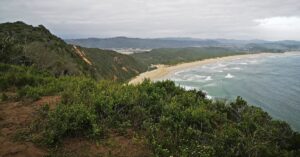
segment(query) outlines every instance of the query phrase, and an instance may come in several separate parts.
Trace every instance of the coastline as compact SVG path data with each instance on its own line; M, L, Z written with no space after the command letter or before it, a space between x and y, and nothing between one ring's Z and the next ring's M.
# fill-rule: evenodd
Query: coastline
M236 55L223 57L219 57L201 60L190 62L182 63L175 65L165 65L161 64L155 65L157 69L150 71L145 72L135 77L129 81L129 84L137 84L141 83L144 79L149 79L153 81L160 79L168 75L178 71L195 67L214 63L224 61L230 61L238 59L243 59L261 57L276 55L282 55L288 53L294 53L292 52L286 52L284 53L266 53L248 54Z

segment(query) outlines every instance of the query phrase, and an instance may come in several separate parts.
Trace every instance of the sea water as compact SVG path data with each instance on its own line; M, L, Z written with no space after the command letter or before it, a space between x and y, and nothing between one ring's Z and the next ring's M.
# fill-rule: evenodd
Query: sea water
M229 100L233 100L238 96L242 96L249 104L260 107L269 113L273 118L286 121L290 124L293 129L300 130L300 53L295 52L293 53L277 54L261 57L240 58L230 61L221 61L214 63L183 70L169 75L162 79L167 79L174 80L178 84L188 89L198 89L207 92L209 98L224 98Z

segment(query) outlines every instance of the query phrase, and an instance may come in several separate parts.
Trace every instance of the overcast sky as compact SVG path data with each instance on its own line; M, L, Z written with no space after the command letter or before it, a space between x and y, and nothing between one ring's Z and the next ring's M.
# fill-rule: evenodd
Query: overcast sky
M300 40L300 0L79 0L0 0L0 23L4 22L23 21L29 24L36 25L42 24L51 30L51 32L63 38L109 37L121 36L151 38L160 37L184 37L207 38L255 39L280 40Z

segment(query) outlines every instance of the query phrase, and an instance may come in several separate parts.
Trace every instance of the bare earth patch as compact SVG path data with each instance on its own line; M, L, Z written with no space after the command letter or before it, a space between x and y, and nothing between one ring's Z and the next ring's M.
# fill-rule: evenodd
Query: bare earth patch
M87 58L83 50L82 52L81 50L76 47L78 46L73 45L73 47L75 50L75 51L87 64L92 65L92 62L89 60Z
M112 157L110 156L117 157L148 157L153 156L146 144L143 140L139 139L135 139L130 133L125 136L123 135L119 135L116 133L111 133L108 138L107 138L102 141L98 141L98 142L87 140L88 139L78 138L66 139L63 144L63 147L56 153L61 154L66 154L70 156L95 156Z
M34 144L25 140L16 140L15 138L18 133L29 129L30 124L37 118L37 110L44 105L48 103L50 110L55 109L56 105L60 102L61 98L60 96L46 96L37 101L28 103L21 101L7 101L0 103L0 157L42 157L48 155L81 156L102 156L131 157L144 157L153 156L147 145L145 139L136 137L133 131L127 131L126 135L120 135L114 132L109 133L108 137L97 142L83 138L73 138L65 139L62 145L55 150L50 150Z
M37 118L35 113L39 107L46 103L52 106L58 102L60 97L54 96L50 97L44 97L40 99L37 103L32 103L28 104L21 101L15 102L4 102L0 103L0 156L3 157L10 156L19 157L39 157L43 156L47 154L47 150L39 147L30 142L22 141L22 142L14 140L15 135L19 132L28 129L33 119Z

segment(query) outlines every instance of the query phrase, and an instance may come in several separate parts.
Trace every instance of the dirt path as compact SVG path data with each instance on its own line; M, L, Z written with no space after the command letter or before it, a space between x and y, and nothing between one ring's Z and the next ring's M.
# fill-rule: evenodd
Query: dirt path
M16 136L18 132L28 129L31 122L36 116L36 111L41 105L48 104L53 107L59 100L60 102L60 97L56 96L49 96L47 97L42 97L40 100L33 103L26 104L26 103L20 101L14 102L9 101L0 103L0 157L40 157L44 156L48 153L45 149L38 147L32 143L24 141L25 142L20 142L15 140L15 136Z

